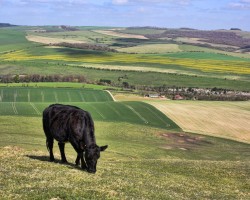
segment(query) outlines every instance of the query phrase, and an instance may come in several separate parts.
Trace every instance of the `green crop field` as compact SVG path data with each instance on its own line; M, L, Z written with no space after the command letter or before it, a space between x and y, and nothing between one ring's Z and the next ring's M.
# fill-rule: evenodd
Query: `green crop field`
M37 88L14 87L13 87L4 87L0 88L0 102L94 102L109 101L113 101L113 100L109 93L105 91L99 90L83 89L61 88L41 88L37 89Z
M159 111L150 105L140 102L113 102L113 99L108 92L100 90L84 89L60 88L34 88L12 87L8 87L6 88L0 88L0 115L9 115L32 116L41 116L44 109L53 102L67 104L72 104L80 107L90 112L95 120L113 121L117 121L133 123L165 128L178 131L181 130L176 124Z

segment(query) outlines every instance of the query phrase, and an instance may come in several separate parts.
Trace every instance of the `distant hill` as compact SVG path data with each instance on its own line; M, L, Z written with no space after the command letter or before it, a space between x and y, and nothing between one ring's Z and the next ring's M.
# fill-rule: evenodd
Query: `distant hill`
M10 27L15 26L17 25L13 25L8 23L0 23L0 28L3 27Z

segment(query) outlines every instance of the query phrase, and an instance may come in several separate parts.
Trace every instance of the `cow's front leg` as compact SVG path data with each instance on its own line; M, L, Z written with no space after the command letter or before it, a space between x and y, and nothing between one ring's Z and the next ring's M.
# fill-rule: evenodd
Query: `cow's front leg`
M81 167L82 169L86 169L87 167L85 161L83 157L83 152L79 152L77 155L76 161L75 162L77 167L80 163L80 159L81 161Z
M87 170L87 166L83 156L83 151L80 158L81 158L81 168L85 170L86 168Z
M58 142L59 150L60 148L61 158L61 162L63 163L67 163L67 161L64 150L65 146L65 143L62 143Z

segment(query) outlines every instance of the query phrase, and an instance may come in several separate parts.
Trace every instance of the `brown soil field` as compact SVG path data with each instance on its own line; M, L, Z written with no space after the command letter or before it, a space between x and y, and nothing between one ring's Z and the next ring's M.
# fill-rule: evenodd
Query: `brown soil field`
M208 135L225 138L231 139L248 143L250 143L250 102L216 102L194 101L149 101L149 103L164 113L179 125L184 131L189 132Z

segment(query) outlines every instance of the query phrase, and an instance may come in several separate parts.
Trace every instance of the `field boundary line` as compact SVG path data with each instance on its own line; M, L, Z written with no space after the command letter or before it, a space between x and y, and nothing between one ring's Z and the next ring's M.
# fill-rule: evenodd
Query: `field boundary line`
M34 110L35 110L38 115L41 115L41 113L36 107L33 103L30 102L30 104Z
M86 102L84 98L82 93L79 91L78 92L80 96L82 101L85 102Z
M152 111L150 108L143 106L143 107L149 111L151 113L157 118L161 121L168 127L170 127L170 124L166 123L165 120L164 120ZM165 114L164 115L167 117ZM161 112L161 111L160 110L160 112Z
M68 91L67 90L67 94L69 101L70 103L71 101L71 97Z
M148 124L148 121L135 110L135 109L128 105L124 105L127 107L135 114L146 124Z
M118 116L122 117L122 115L114 108L110 105L108 104L106 104L109 108L115 112Z
M103 90L109 93L113 100L113 101L117 101L116 100L112 94L109 90Z
M91 107L104 119L106 119L106 118L102 113L98 111L99 110L94 107L95 106L89 105Z
M12 102L12 107L15 115L16 114L17 116L18 112L16 108L15 103L15 102Z
M55 101L58 102L58 97L56 92L54 90Z

